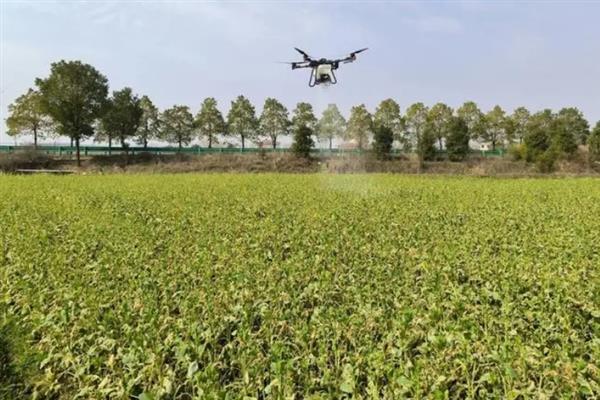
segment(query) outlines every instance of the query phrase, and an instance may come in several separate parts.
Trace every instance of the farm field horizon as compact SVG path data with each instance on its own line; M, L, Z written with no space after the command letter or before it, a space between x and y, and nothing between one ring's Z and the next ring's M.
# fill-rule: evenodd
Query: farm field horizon
M0 399L28 398L87 399L293 399L596 398L600 392L600 178L517 179L371 174L157 174L123 175L89 176L0 176Z

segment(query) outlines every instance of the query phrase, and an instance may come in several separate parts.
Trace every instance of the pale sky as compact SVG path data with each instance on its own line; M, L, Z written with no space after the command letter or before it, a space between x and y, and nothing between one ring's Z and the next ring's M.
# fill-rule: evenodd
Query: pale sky
M319 113L329 103L336 103L347 117L351 106L364 103L372 112L381 100L391 97L398 101L403 111L412 103L421 101L430 106L441 101L455 108L467 100L476 101L485 112L497 104L510 112L521 104L533 111L545 108L578 107L592 124L600 119L600 1L431 1L427 2L381 1L238 1L232 2L182 1L1 1L1 39L0 107L2 120L6 119L8 104L34 84L34 78L48 76L51 61L81 60L94 66L109 79L111 91L129 86L140 95L148 95L161 110L176 104L186 104L196 113L204 97L216 97L222 112L226 113L232 100L241 93L249 97L260 113L265 97L276 97L291 110L298 101L310 101ZM362 47L370 47L355 63L341 66L338 74L339 85L323 88L307 88L308 70L294 70L275 62L299 60L293 46L301 47L315 57L337 57ZM13 143L1 123L0 143Z

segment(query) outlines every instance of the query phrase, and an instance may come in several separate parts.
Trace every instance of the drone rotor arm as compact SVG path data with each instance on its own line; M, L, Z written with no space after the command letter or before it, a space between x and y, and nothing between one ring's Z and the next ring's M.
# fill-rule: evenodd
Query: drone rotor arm
M305 68L309 68L311 67L310 62L304 61L306 62L297 62L292 64L292 69Z
M357 58L357 54L362 52L368 49L369 48L364 48L350 53L348 57L342 58L344 59L335 60L336 62L349 63L354 62Z
M311 66L310 63L311 62L305 61L287 62L279 61L281 62L276 62L280 64L285 64L290 65L292 69L303 68L307 68Z
M349 55L349 57L338 59L332 60L331 64L336 67L339 66L340 63L349 63L354 61L355 59L356 61L356 57L350 57Z

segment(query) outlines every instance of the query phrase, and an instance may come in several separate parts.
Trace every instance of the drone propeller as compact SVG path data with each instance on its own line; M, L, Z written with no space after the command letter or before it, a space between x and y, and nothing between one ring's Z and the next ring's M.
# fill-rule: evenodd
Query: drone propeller
M304 58L305 61L307 61L311 59L311 58L307 53L300 49L296 47L293 48L300 53Z
M356 55L368 49L369 48L364 48L359 50L358 50L351 53L350 54L343 62L344 63L350 63L356 60Z
M355 51L351 53L350 54L351 57L356 55L357 54L362 52L368 49L369 48L362 48L362 49Z

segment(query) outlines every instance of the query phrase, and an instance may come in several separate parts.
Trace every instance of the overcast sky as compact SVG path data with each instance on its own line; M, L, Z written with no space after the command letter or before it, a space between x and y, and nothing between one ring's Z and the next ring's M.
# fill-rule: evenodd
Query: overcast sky
M245 2L157 1L1 1L1 70L0 83L2 120L6 119L8 104L34 84L34 78L47 76L51 62L61 60L81 60L94 66L109 79L111 91L130 85L139 95L146 94L162 109L177 104L189 105L195 114L205 96L216 97L224 114L229 109L230 101L240 94L248 96L260 112L265 97L276 97L291 109L300 101L310 101L319 112L329 103L336 103L346 116L352 105L365 103L372 112L380 100L390 97L398 101L403 111L413 102L421 101L429 105L442 101L456 108L466 100L474 100L486 111L497 103L509 112L521 104L532 110L578 106L592 124L600 118L600 1L537 1L399 2L385 1L353 2L339 1L317 2L249 1ZM304 70L291 71L288 66L274 62L298 60L292 46L297 46L318 57L336 57L362 47L370 47L357 62L339 67L338 85L327 88L307 88L308 72ZM1 123L0 143L12 143Z

